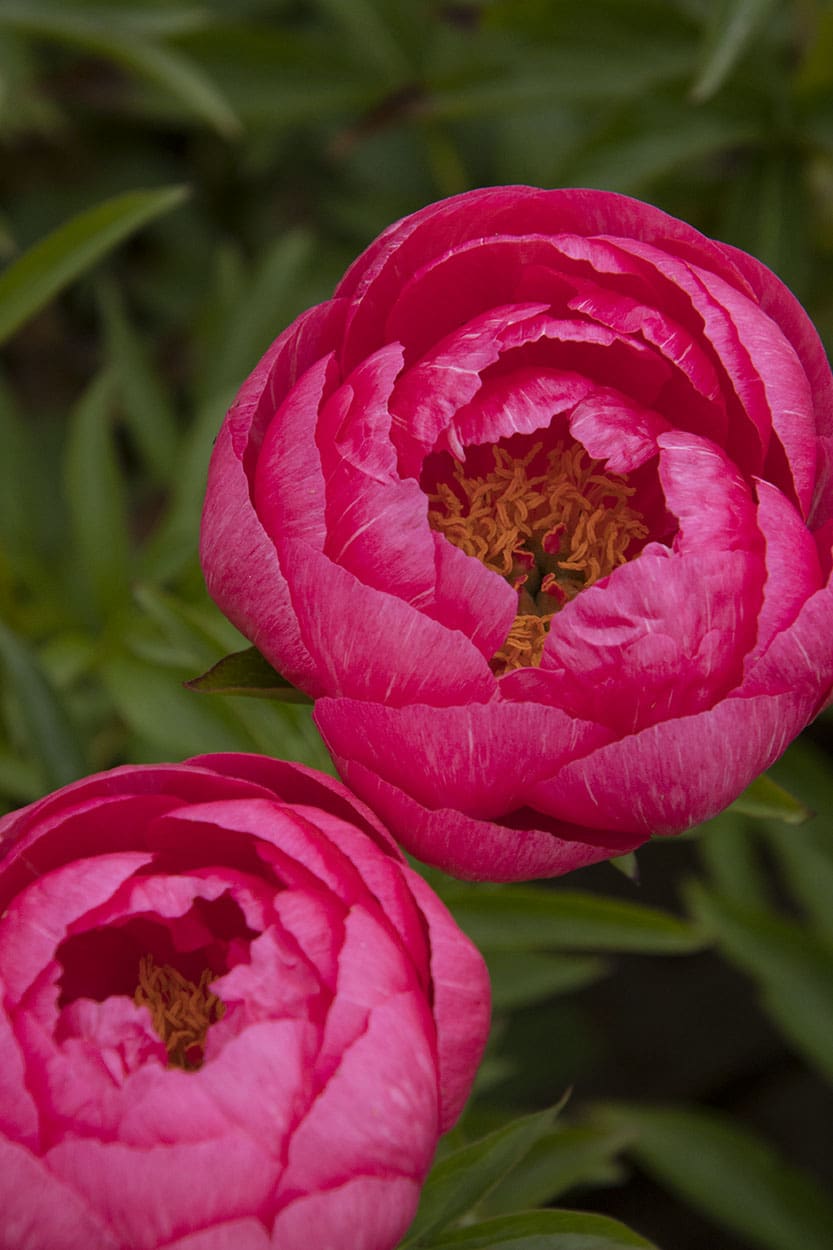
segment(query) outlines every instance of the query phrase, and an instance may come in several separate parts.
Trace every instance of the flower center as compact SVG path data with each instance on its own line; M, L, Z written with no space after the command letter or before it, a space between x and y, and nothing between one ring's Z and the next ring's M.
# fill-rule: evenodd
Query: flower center
M191 1070L201 1067L203 1059L203 1049L208 1028L225 1015L225 1005L219 997L208 989L208 984L216 974L208 967L203 972L197 985L168 964L157 966L151 954L140 958L138 983L134 995L135 1004L149 1007L154 1029L166 1046L168 1053L168 1065Z
M647 536L648 530L641 516L628 502L634 491L621 476L600 472L601 462L589 459L578 443L565 448L560 442L545 455L539 442L524 457L513 457L506 447L493 446L494 468L483 477L467 476L464 466L455 461L451 481L439 482L430 497L429 522L433 529L504 578L518 591L518 612L504 644L490 661L498 674L520 667L539 665L552 616L581 591L626 562L632 543Z

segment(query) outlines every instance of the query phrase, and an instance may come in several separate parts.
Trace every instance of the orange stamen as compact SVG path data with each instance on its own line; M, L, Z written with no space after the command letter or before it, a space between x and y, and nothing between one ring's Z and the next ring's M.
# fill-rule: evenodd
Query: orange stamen
M550 622L557 611L581 591L626 562L631 544L649 533L639 513L627 503L634 491L620 476L599 472L600 461L589 460L579 443L566 448L560 443L547 454L545 472L532 474L529 467L543 449L539 442L524 457L515 459L505 447L493 446L495 468L484 477L467 477L461 464L455 463L451 482L439 483L430 498L429 524L457 546L509 581L519 594L519 610L504 644L491 661L496 673L539 664Z
M157 966L151 954L140 958L138 984L134 994L135 1004L149 1007L154 1029L164 1043L168 1052L168 1065L192 1070L201 1066L203 1049L208 1028L225 1014L225 1005L219 997L208 989L208 983L217 975L207 967L201 975L199 983L195 984L169 965Z

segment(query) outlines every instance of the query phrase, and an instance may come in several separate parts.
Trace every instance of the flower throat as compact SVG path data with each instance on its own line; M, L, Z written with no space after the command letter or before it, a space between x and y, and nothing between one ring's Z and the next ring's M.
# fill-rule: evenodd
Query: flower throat
M146 1006L150 1009L154 1030L165 1044L168 1054L168 1065L192 1070L201 1066L208 1027L225 1015L225 1005L207 986L216 974L207 968L202 973L199 983L195 984L170 965L156 965L152 955L147 955L140 960L138 984L133 998L138 1006Z
M506 579L518 593L518 611L505 642L490 662L496 673L539 664L552 617L577 594L627 561L630 545L649 533L639 513L627 503L635 491L619 476L599 472L600 461L590 460L581 446L558 444L543 457L543 444L537 443L523 458L513 457L505 447L493 446L494 468L482 477L467 477L464 466L455 461L451 482L439 482L429 497L429 522L432 528L466 553Z

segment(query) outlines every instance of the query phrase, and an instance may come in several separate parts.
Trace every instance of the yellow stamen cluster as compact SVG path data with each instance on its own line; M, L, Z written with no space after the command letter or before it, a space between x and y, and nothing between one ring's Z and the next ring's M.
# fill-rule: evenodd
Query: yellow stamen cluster
M494 469L483 477L467 477L463 465L455 463L451 482L440 482L430 500L429 521L432 527L461 549L507 579L519 595L519 610L505 643L491 661L496 673L539 664L551 618L564 604L625 561L632 543L648 534L641 517L627 502L634 492L620 476L599 472L600 462L589 459L580 444L558 445L547 454L542 471L531 472L533 461L542 464L542 444L538 443L524 456L515 459L505 447L493 446Z
M208 984L216 974L206 967L196 985L170 965L156 966L152 955L140 958L138 984L134 994L135 1004L149 1007L154 1029L164 1043L168 1052L168 1064L186 1069L198 1068L202 1062L202 1053L208 1028L225 1015L225 1006L218 996L208 989Z

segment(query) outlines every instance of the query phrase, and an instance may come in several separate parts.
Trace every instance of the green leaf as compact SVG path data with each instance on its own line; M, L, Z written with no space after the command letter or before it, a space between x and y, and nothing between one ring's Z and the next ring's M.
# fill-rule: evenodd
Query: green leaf
M652 907L581 892L532 886L468 886L452 883L442 887L443 897L460 925L482 950L539 950L551 947L590 950L604 950L652 953L688 953L705 945L702 935L689 923Z
M187 193L185 187L175 186L157 190L128 192L113 198L75 217L32 247L0 274L0 342L4 341L59 292L135 231L182 203Z
M126 315L121 295L113 283L101 284L99 295L105 327L107 346L113 365L116 382L122 399L126 426L139 453L157 481L165 485L176 469L178 435L176 417L168 394L151 366L144 348Z
M635 1250L655 1250L651 1243L615 1220L602 1216L569 1211L542 1210L503 1216L448 1233L432 1241L426 1250L440 1250L447 1247L457 1250L492 1250L495 1246L507 1250Z
M754 780L731 806L732 810L754 817L773 818L789 824L800 824L810 819L813 813L800 801L766 774Z
M58 696L45 675L35 655L28 646L0 621L0 663L17 704L17 710L32 756L40 762L46 786L51 789L65 784L83 775L87 768L78 740L78 735L71 723Z
M113 388L111 375L105 371L94 381L80 401L71 417L65 459L65 485L71 520L73 557L78 561L80 577L99 615L105 617L113 606L127 599L129 584L131 556L124 485L113 436L112 413Z
M295 687L273 669L254 646L224 657L203 674L184 683L187 689L200 693L221 694L233 694L298 703L312 703L310 697Z
M804 1250L828 1250L833 1244L833 1203L811 1179L777 1154L768 1144L729 1118L712 1111L662 1108L654 1110L637 1106L612 1104L601 1108L600 1122L634 1132L633 1155L645 1170L714 1220L764 1250L784 1250L794 1247Z
M492 987L492 1004L494 1013L507 1012L526 1005L576 990L593 983L607 974L609 966L606 962L593 956L555 955L533 951L508 951L497 950L486 953Z
M719 4L712 7L713 18L707 31L701 54L699 67L691 92L692 99L699 102L707 100L718 91L738 61L744 54L767 19L774 6L775 0L724 0Z
M479 1140L453 1151L436 1164L425 1183L416 1217L401 1247L421 1247L429 1244L431 1236L470 1209L484 1194L516 1165L540 1136L551 1128L555 1110L550 1109L514 1121Z
M195 114L225 136L233 136L241 130L240 122L225 98L198 66L183 54L147 37L148 33L168 34L198 29L206 23L186 17L166 24L142 22L140 14L120 14L90 6L83 6L74 11L33 0L18 4L6 0L0 7L0 23L24 33L78 46L111 60L163 87Z
M632 1135L626 1129L589 1125L557 1127L543 1136L533 1145L521 1163L492 1190L478 1206L478 1213L481 1217L497 1215L550 1203L566 1192L580 1185L594 1186L609 1185L622 1179L622 1165L616 1160Z
M750 975L758 984L766 1008L794 1047L809 1058L829 1079L833 1081L833 951L815 935L798 924L768 913L750 912L693 884L688 892L692 907L703 923L715 936L728 959Z

